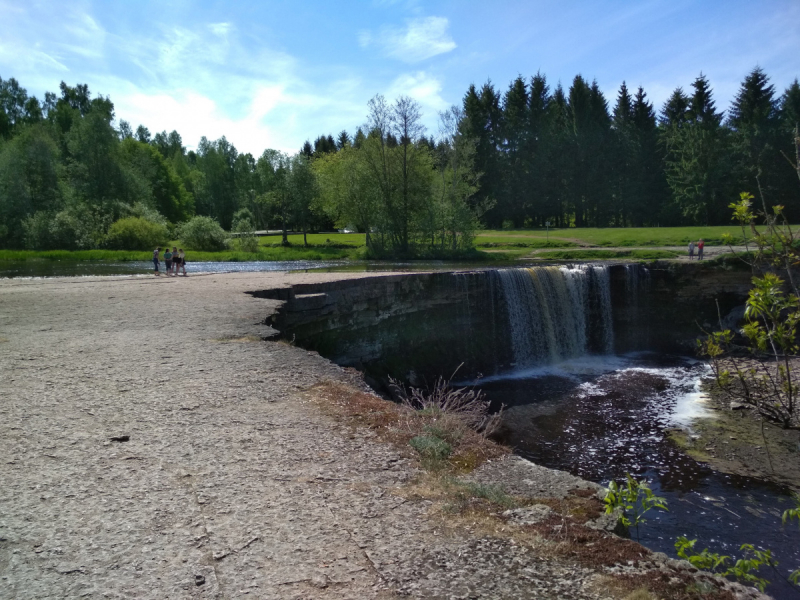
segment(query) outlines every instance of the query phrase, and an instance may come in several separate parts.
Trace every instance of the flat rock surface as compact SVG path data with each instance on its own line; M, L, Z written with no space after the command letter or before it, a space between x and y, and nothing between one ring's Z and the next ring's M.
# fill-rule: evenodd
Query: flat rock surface
M394 492L416 474L414 466L387 445L335 423L303 398L302 391L323 380L347 380L348 373L319 356L283 342L261 341L273 331L261 323L278 302L254 298L244 292L301 282L360 277L364 274L249 273L173 278L89 278L0 281L0 597L5 598L360 598L391 598L399 595L430 598L602 598L591 583L598 575L576 566L542 558L508 540L486 538L465 529L442 528L425 500L409 500Z
M467 479L476 483L500 485L508 494L536 498L565 498L571 490L581 489L599 491L603 488L597 484L572 475L566 472L547 468L533 463L515 455L509 455L499 460L486 462L473 472Z

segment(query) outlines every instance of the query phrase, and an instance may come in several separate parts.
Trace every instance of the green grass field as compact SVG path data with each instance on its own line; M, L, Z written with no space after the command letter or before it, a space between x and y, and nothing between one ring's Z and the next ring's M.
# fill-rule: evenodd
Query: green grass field
M476 247L503 247L524 246L532 248L551 247L626 247L683 246L692 240L704 239L707 245L721 245L723 234L728 233L736 237L741 237L741 229L737 226L714 226L708 227L618 228L550 229L549 234L544 230L487 230L479 232L476 241Z
M721 245L724 232L738 238L742 232L737 226L714 226L716 227L551 229L549 234L543 230L485 230L478 232L475 241L477 252L469 256L470 260L512 261L522 258L538 258L550 260L580 260L626 258L648 260L675 257L681 253L655 248L673 246L684 247L691 240L704 239L709 246ZM363 255L365 234L318 233L307 235L309 247L303 247L303 237L300 233L288 236L291 246L281 247L281 235L259 237L259 250L256 254L238 251L234 240L233 249L219 252L203 252L187 250L187 261L244 261L335 260L356 259ZM116 251L110 250L54 251L0 250L0 261L13 262L32 260L67 261L150 261L152 251ZM169 246L180 246L178 240L170 242Z

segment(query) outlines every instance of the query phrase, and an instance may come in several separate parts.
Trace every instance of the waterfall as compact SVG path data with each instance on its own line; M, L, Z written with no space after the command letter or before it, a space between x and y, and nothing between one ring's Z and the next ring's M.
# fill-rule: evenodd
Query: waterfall
M518 368L580 356L588 352L609 353L613 351L613 338L609 271L606 266L535 267L524 269L509 269L496 271L496 281L508 319L509 333L514 359Z
M650 281L650 272L648 268L638 264L629 264L625 266L625 280L626 300L628 305L633 306L637 305L640 297L640 292L649 289Z

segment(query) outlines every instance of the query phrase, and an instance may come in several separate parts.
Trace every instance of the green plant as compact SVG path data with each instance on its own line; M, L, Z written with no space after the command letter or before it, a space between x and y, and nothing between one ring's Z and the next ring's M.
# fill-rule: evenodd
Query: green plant
M470 482L463 483L459 482L459 487L468 495L472 497L482 498L487 500L492 503L508 508L514 507L517 504L514 498L507 493L502 487L495 485Z
M423 434L412 438L409 443L419 454L425 466L430 469L435 470L442 466L444 461L452 454L452 447L448 442L441 438L431 434Z
M785 510L782 515L782 523L785 527L786 523L796 519L798 520L798 525L800 528L800 494L793 493L792 498L796 506L793 508ZM800 568L791 573L788 578L790 582L796 586L800 586Z
M700 353L710 358L718 386L723 393L736 400L755 407L762 420L785 428L800 429L800 410L797 405L800 388L795 381L792 365L800 350L797 343L800 320L800 293L792 271L798 263L800 256L796 248L799 240L786 219L782 206L773 206L773 213L768 213L763 195L762 200L763 212L754 212L752 208L753 195L742 192L739 202L730 204L734 220L740 222L741 238L736 240L729 234L724 235L733 255L762 275L753 277L753 287L750 291L745 310L746 325L741 329L749 344L752 356L743 358L738 351L733 333L729 330L715 331L699 342ZM747 252L738 255L733 248L734 243L744 245ZM759 230L754 223L759 218L764 220L765 226ZM786 277L786 281L770 270L782 270Z
M690 540L684 536L679 536L675 542L675 546L678 556L688 561L697 568L713 572L718 573L721 568L727 567L730 561L731 557L726 555L721 555L717 553L712 553L706 548L702 552L698 553L694 551L694 547L697 541L696 539Z
M676 541L675 545L678 556L688 561L695 567L712 572L725 577L733 577L740 581L754 585L763 593L770 581L756 574L762 566L777 567L779 563L773 558L770 550L761 550L756 548L751 544L744 544L739 548L746 553L730 567L731 557L710 552L707 548L698 554L694 549L697 539L690 540L681 535Z
M195 250L208 251L218 251L228 249L229 236L222 228L217 221L209 217L201 216L197 216L178 227L177 234L185 247Z
M619 510L619 521L628 529L632 524L636 529L637 541L639 537L639 525L647 522L643 515L653 508L668 511L666 500L654 494L645 480L637 481L627 472L625 485L620 485L615 481L611 481L607 490L604 500L606 514L613 514Z
M169 240L169 233L166 226L140 217L125 217L113 223L110 228L106 237L105 245L111 249L128 250L152 250L155 246L166 244Z

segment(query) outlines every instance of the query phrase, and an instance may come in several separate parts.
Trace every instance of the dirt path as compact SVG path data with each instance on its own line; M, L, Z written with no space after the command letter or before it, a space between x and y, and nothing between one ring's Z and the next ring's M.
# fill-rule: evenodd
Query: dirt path
M444 531L439 520L428 515L429 501L407 499L394 491L415 475L415 467L386 445L337 424L302 399L302 391L320 381L347 379L345 372L320 357L284 343L259 340L269 329L259 323L275 304L243 293L298 281L358 277L364 275L260 273L180 278L100 278L2 281L0 289L0 598L55 598L78 597L143 598L391 598L400 593L417 597L604 598L591 584L599 575L581 567L534 556L511 540L486 538L466 528Z

